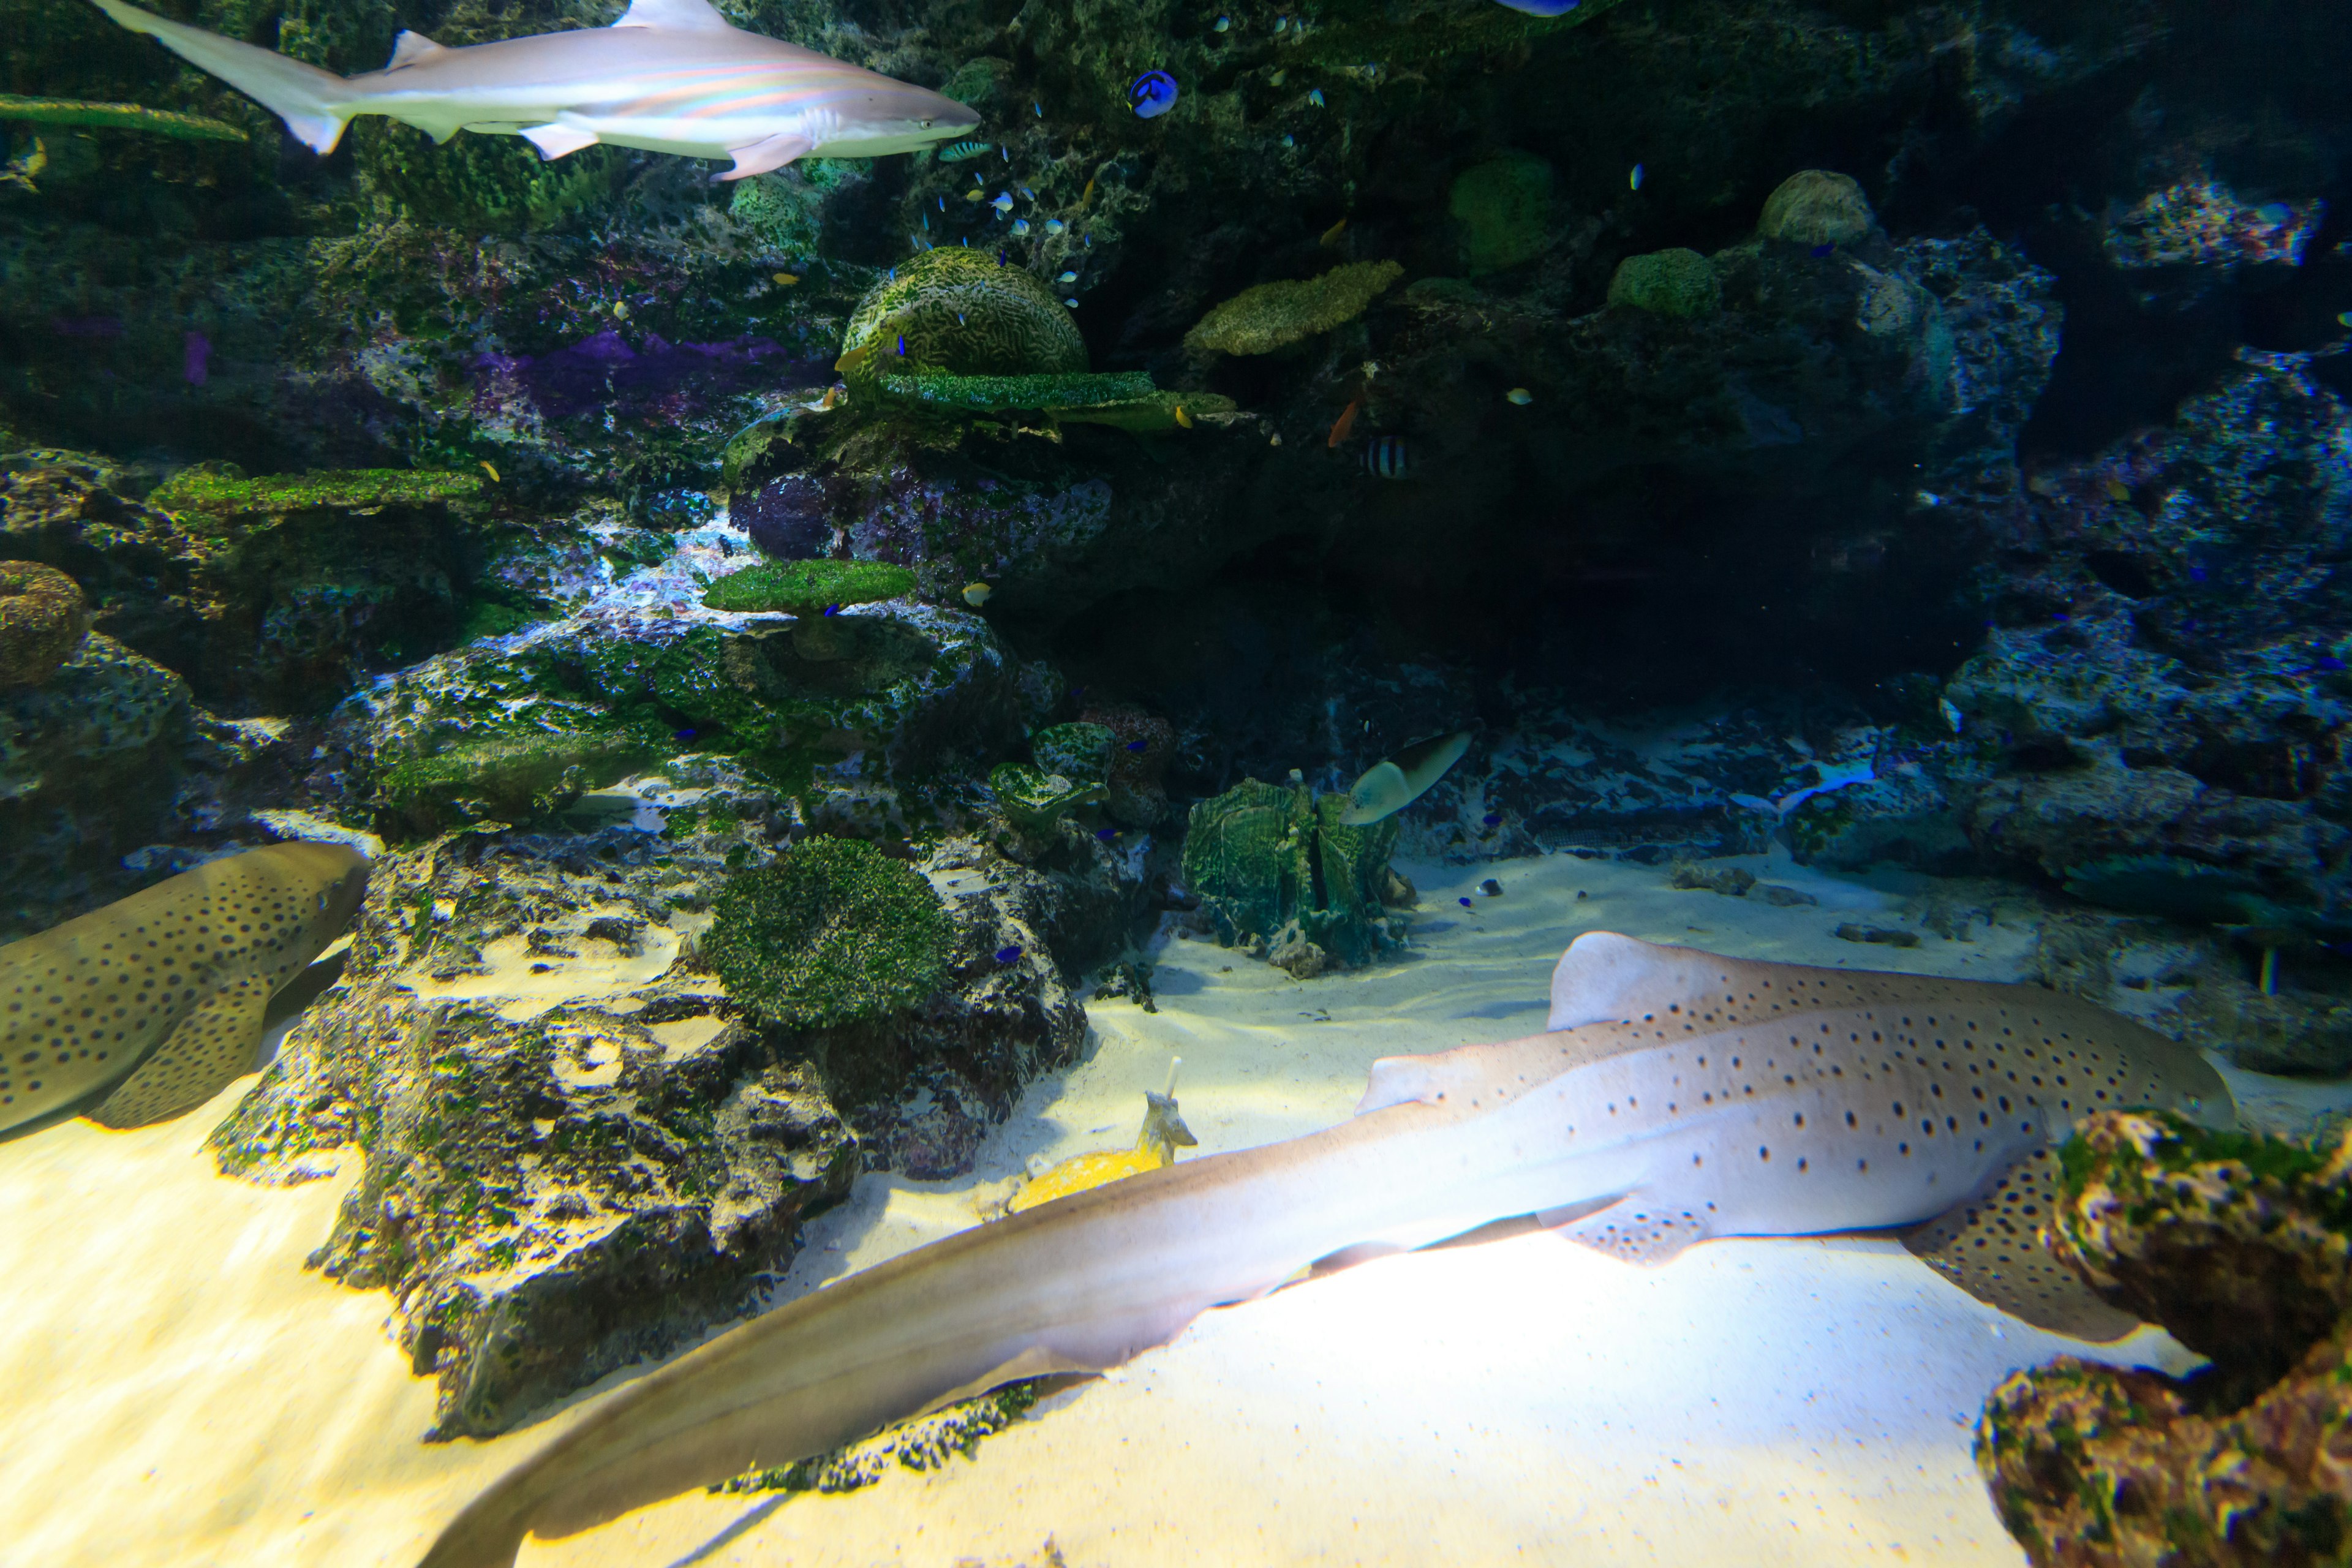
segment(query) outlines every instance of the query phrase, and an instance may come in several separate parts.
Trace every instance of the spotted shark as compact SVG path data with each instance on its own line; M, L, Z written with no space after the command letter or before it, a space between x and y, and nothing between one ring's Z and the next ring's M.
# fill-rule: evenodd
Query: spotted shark
M335 845L288 842L215 860L34 936L0 946L0 1139L14 1136L77 1114L115 1130L158 1122L194 1110L254 1066L269 998L308 966L349 923L365 891L368 863L357 851Z
M2225 1125L2235 1119L2227 1087L2199 1054L2078 999L2039 988L1744 961L1596 931L1577 938L1556 966L1548 1031L1522 1039L1379 1061L1351 1120L1302 1138L1150 1170L950 1237L863 1271L732 1330L615 1393L471 1501L430 1547L422 1568L504 1568L526 1534L561 1538L674 1494L824 1452L893 1421L1027 1375L1105 1370L1171 1338L1202 1310L1258 1297L1301 1275L1387 1252L1540 1226L1631 1262L1656 1265L1708 1238L1891 1230L1966 1290L2033 1322L2089 1337L2116 1338L2132 1325L2042 1254L2035 1235L2055 1189L2052 1147L2082 1115L2101 1108L2162 1106Z
M863 158L918 150L968 132L980 122L976 112L940 95L731 25L706 0L634 0L614 25L451 47L404 30L384 69L345 79L282 55L159 16L120 0L93 0L110 16L255 99L281 117L291 133L321 154L333 150L351 119L374 113L414 125L444 143L459 131L522 136L550 160L600 143L733 163L718 179L735 180L781 168L807 154Z

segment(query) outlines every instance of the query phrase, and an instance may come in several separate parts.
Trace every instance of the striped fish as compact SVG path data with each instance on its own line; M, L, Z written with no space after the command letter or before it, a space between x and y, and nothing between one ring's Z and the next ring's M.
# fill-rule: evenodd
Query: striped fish
M983 155L993 149L992 145L977 140L965 140L953 142L939 149L936 154L938 161L943 163L960 162Z
M121 0L93 0L109 16L258 100L281 117L295 136L322 154L332 150L351 119L374 113L409 123L445 142L460 131L523 136L551 161L597 143L733 162L719 179L733 180L782 167L803 156L867 157L919 150L973 129L980 116L940 95L730 25L707 0L635 0L612 27L556 32L451 48L404 31L384 70L344 79L278 54L157 16Z
M1367 475L1381 479L1400 479L1407 476L1407 459L1405 445L1401 437L1391 435L1374 437L1367 444L1361 464Z

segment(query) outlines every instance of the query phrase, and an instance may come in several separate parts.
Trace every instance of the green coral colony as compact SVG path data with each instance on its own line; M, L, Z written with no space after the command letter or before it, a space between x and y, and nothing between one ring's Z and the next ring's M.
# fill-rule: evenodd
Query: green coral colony
M278 1561L504 1568L568 1537L589 1557L1096 1562L1603 1560L1874 1562L2099 1568L2352 1568L2352 32L2336 7L1758 0L1390 0L1256 7L656 0L393 6L377 0L0 0L0 1310L21 1345L0 1410L0 1516L27 1562ZM1192 1134L1128 1152L1134 1097L1172 1108L1180 1063Z

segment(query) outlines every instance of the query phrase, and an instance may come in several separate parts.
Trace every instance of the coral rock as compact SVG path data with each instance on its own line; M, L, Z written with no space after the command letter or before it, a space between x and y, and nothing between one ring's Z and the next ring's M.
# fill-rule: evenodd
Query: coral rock
M1510 152L1471 167L1455 179L1448 195L1449 212L1462 229L1464 255L1473 276L1505 270L1531 260L1542 253L1547 246L1553 174L1550 163L1533 154Z
M49 679L82 642L89 631L89 618L80 588L71 577L55 568L31 562L0 561L0 689L40 685Z
M1767 197L1757 228L1759 237L1808 246L1852 245L1870 237L1876 227L1875 216L1859 184L1848 175L1825 171L1805 169L1789 177Z
M1683 247L1628 258L1620 263L1610 282L1608 304L1631 307L1669 316L1701 318L1721 309L1722 287L1711 262L1702 254Z
M1360 828L1339 822L1349 802L1343 794L1316 797L1302 783L1286 788L1249 781L1193 806L1183 850L1186 886L1201 898L1224 943L1257 946L1290 934L1295 939L1286 950L1293 963L1312 963L1307 944L1337 964L1362 963L1396 940L1381 904L1398 828L1393 817Z
M1392 260L1345 264L1307 281L1286 280L1257 285L1212 309L1183 338L1189 349L1241 355L1267 353L1353 321L1402 274L1402 268Z
M897 267L895 277L871 289L853 312L844 338L844 361L872 350L867 367L899 363L895 341L905 339L904 367L975 376L1084 374L1089 369L1086 345L1066 307L1038 279L1021 268L1001 265L984 251L959 247L927 251Z

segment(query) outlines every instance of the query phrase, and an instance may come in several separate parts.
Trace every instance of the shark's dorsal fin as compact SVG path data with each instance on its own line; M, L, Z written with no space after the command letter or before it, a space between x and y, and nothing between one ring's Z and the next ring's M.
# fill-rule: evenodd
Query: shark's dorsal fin
M637 27L678 30L733 30L732 26L708 0L632 0L623 16L613 25L617 28Z
M1555 966L1548 1027L1556 1030L1575 1028L1588 1024L1639 1017L1690 1000L1716 988L1716 976L1727 961L1696 950L1655 944L1611 931L1589 931L1575 938Z
M432 58L447 52L446 47L415 31L403 30L397 37L394 48L384 70L395 70L416 65Z

